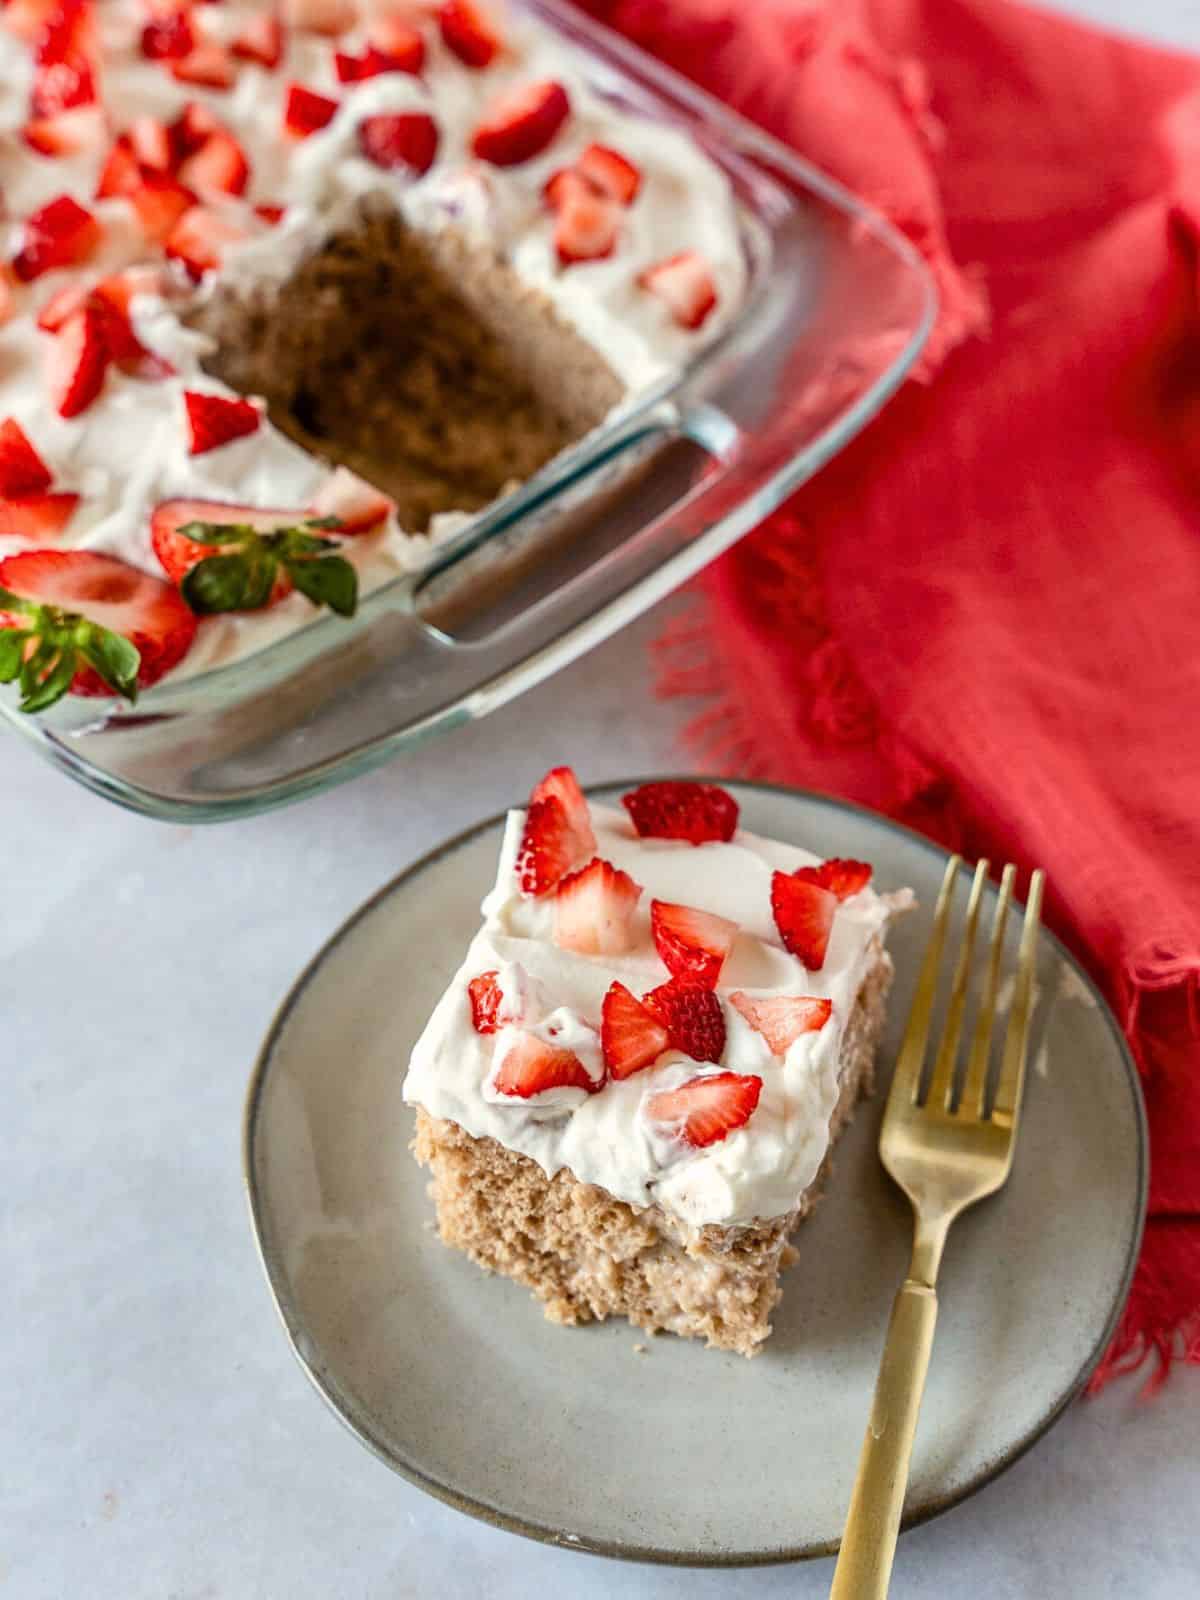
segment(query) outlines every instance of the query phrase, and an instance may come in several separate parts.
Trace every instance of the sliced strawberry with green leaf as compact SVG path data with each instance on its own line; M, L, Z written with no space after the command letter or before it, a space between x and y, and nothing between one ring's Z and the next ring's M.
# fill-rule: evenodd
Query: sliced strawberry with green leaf
M587 866L562 878L555 889L553 941L561 948L584 954L617 954L629 950L633 943L632 922L643 889L629 875L602 858L594 858Z
M868 864L854 859L830 858L817 866L799 868L791 875L798 880L815 884L833 893L840 902L859 892L869 884L872 874L872 867Z
M23 712L42 711L69 691L81 695L119 694L131 700L184 658L195 636L196 620L173 587L114 557L91 551L35 550L0 559L0 681L19 683Z
M498 24L487 8L476 0L445 0L438 8L438 21L443 40L449 49L468 66L478 69L488 66L502 47L502 35Z
M715 987L738 932L738 924L719 915L686 905L653 900L650 908L651 928L656 948L661 958L673 976L688 979L707 988Z
M543 80L511 88L488 107L472 138L471 149L477 157L494 165L505 167L521 164L540 154L552 142L570 114L570 102L565 88L555 80Z
M582 1062L574 1052L554 1046L530 1033L522 1031L517 1033L494 1072L491 1085L497 1093L524 1099L532 1098L551 1089L577 1088L592 1094L601 1086L592 1080Z
M602 1006L601 1029L601 1045L608 1076L617 1080L626 1078L647 1067L670 1046L670 1036L666 1027L620 981L614 981L606 993Z
M424 112L378 113L365 118L358 124L357 137L360 150L367 159L385 170L410 170L418 175L427 172L436 157L439 144L438 128L432 117Z
M0 422L0 495L7 498L37 493L49 489L53 479L50 471L17 421L10 417Z
M101 228L93 215L65 193L46 203L26 219L23 230L21 247L11 266L18 279L27 283L48 270L77 264L88 257L100 242Z
M317 606L327 606L340 615L353 616L357 603L357 575L353 566L338 554L336 541L320 536L336 527L336 519L308 519L305 514L195 500L173 500L158 505L151 517L151 542L158 560L194 612L202 615L264 608L296 589Z
M832 1014L832 1002L826 998L803 996L774 996L755 998L740 990L730 993L729 1002L767 1042L772 1054L782 1057L795 1039L806 1033L820 1031Z
M629 812L638 836L686 840L697 845L707 842L731 840L737 828L739 812L738 804L724 789L716 785L692 781L663 780L648 783L622 796L622 802Z
M721 1003L713 991L685 979L673 978L643 996L643 1004L667 1029L672 1047L700 1061L719 1062L725 1048L727 1032Z
M753 1075L741 1075L726 1071L694 1078L677 1087L647 1096L643 1103L643 1112L648 1121L658 1125L661 1132L672 1135L690 1148L704 1148L721 1141L748 1122L758 1104L762 1088L762 1079Z
M798 873L788 874L778 871L772 874L771 900L773 915L784 946L810 970L818 970L823 966L838 902L834 893L801 874L812 873L813 869L801 868Z

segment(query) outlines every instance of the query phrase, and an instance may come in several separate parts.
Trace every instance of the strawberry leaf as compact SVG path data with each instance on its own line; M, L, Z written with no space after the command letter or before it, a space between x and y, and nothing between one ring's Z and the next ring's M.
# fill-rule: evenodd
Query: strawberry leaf
M342 557L327 556L317 559L288 560L285 564L296 589L318 606L327 606L337 614L348 617L353 615L357 606L357 574L354 567Z
M142 657L131 641L79 614L29 600L0 587L0 610L27 620L24 627L9 626L0 631L0 682L18 681L22 696L19 709L29 715L46 709L68 692L79 668L89 664L114 692L133 702L137 697L137 681Z
M343 616L353 616L357 606L357 573L351 564L336 553L339 543L319 534L342 526L336 517L319 517L297 526L283 526L263 533L247 524L220 524L195 521L183 524L175 531L201 545L218 548L223 553L205 557L189 570L179 588L190 609L202 615L262 608L271 602L281 567L286 572L294 588L318 606L325 606Z

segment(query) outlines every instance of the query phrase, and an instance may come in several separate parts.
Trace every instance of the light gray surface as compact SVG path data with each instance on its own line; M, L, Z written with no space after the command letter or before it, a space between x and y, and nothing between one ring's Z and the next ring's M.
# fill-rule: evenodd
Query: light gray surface
M303 808L214 831L163 828L107 808L6 740L0 823L7 840L0 976L7 1094L0 1129L0 1595L27 1600L282 1600L318 1595L360 1600L521 1600L533 1593L590 1600L629 1595L654 1600L807 1600L827 1593L832 1563L735 1573L630 1568L549 1549L485 1528L421 1494L372 1460L316 1399L285 1345L251 1244L240 1189L238 1134L244 1077L277 1001L326 934L378 884L439 839L505 803L553 760L570 759L590 780L677 765L680 709L651 703L642 647L657 623L653 616L489 723ZM1185 1371L1149 1406L1128 1382L1073 1410L995 1486L901 1541L893 1594L900 1600L1088 1595L1089 1600L1188 1600L1200 1566L1200 1372ZM1070 8L1177 42L1200 43L1198 0L1070 0Z

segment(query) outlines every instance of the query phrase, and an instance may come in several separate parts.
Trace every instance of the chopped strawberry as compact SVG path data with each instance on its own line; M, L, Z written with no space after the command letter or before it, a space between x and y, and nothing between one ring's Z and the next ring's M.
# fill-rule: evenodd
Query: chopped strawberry
M166 238L165 249L167 256L182 263L194 281L199 281L206 272L217 269L220 265L223 246L247 237L243 230L207 208L192 205L179 219Z
M398 71L416 75L422 71L426 55L425 42L420 31L400 17L384 15L371 20L368 29L369 46L366 59L375 64L375 71Z
M190 431L189 454L198 455L255 432L261 424L262 414L258 406L245 399L231 399L223 395L184 390L184 399Z
M563 807L569 823L577 838L577 846L580 856L593 854L596 847L595 835L592 827L588 802L571 767L563 765L550 769L531 791L530 804L552 797L557 799Z
M188 11L181 9L175 9L153 16L143 29L141 39L142 54L149 60L177 60L188 56L195 49L197 43Z
M663 301L675 322L689 330L699 329L717 304L717 292L710 268L700 254L693 250L686 250L670 257L644 270L637 279L638 285Z
M13 271L22 282L29 282L45 271L79 263L92 253L100 241L101 229L95 218L68 195L61 195L26 218L21 249L12 262Z
M210 135L198 151L183 161L178 172L179 181L203 196L207 193L242 195L247 185L250 173L249 163L241 146L231 133L220 131Z
M689 980L708 988L715 986L738 933L737 923L717 915L690 906L653 900L650 907L652 935L659 955L673 976Z
M726 1044L726 1026L720 1001L712 990L683 979L673 978L643 996L643 1004L667 1029L672 1047L697 1060L719 1062Z
M311 511L317 517L333 516L338 518L338 535L354 535L374 530L382 525L396 507L392 500L343 466L338 466L313 499Z
M28 494L10 500L0 499L0 536L20 538L30 542L43 543L56 539L73 515L80 497L74 493L53 492Z
M303 522L304 511L246 506L215 501L178 499L160 503L151 515L151 545L167 577L178 586L195 566L207 558L225 553L225 547L194 539L178 530L190 524L203 523L218 526L247 526L261 533L268 533ZM274 604L292 592L293 584L284 567L279 565L268 602Z
M765 1038L773 1055L782 1056L796 1039L805 1033L819 1031L829 1019L833 1005L829 999L803 996L780 996L757 999L739 990L730 994L729 1001L751 1026Z
M638 836L686 840L696 845L711 841L729 841L736 831L739 813L737 802L720 786L692 781L663 780L648 783L622 796L622 802L629 812Z
M4 15L5 26L12 33L32 44L48 25L56 12L60 11L60 0L7 0Z
M469 981L468 988L474 1030L480 1034L489 1034L497 1032L500 1026L498 1015L504 997L498 982L498 971L492 970L483 973Z
M197 100L188 100L168 130L174 153L174 159L177 163L200 149L212 135L229 131L207 105Z
M472 151L479 158L499 166L510 166L522 163L541 153L552 141L570 114L570 104L566 91L559 82L544 80L511 89L490 106L472 138Z
M92 59L97 55L96 32L90 0L55 0L41 8L41 19L33 39L35 59L39 65L79 58ZM20 0L10 0L5 19L14 28L13 18L21 8Z
M181 222L195 207L196 195L170 174L156 172L148 169L139 169L139 180L137 186L128 196L137 213L138 219L146 238L153 241L169 241Z
M296 83L291 83L288 89L284 112L284 127L286 132L295 138L305 138L327 126L338 110L338 102Z
M228 52L220 45L213 43L201 43L185 57L171 62L171 74L180 82L216 89L228 89L233 85L236 75L235 64Z
M439 27L445 44L460 60L470 67L481 68L488 66L501 48L502 41L497 24L487 10L475 0L446 0L439 6L438 15Z
M141 184L141 175L128 135L121 135L114 144L99 178L96 191L96 198L106 198L118 195L132 195Z
M435 160L439 142L438 128L431 116L423 112L376 114L363 119L358 125L357 136L360 149L367 158L385 170L409 169L419 174L425 173Z
M808 970L819 970L823 965L838 902L834 893L803 877L777 871L772 874L771 902L774 918L785 948L798 957ZM800 869L811 873L814 869Z
M93 151L102 144L106 136L107 125L104 113L98 105L84 105L48 117L30 120L21 131L26 143L41 154L52 157L70 156Z
M174 370L168 362L142 345L134 329L130 309L133 297L138 294L161 294L162 284L159 274L152 268L141 267L114 274L100 281L91 293L88 301L102 313L105 341L110 357L122 370L147 379L169 376Z
M7 498L39 493L49 488L52 482L52 474L17 421L10 417L0 422L0 496Z
M831 858L817 866L798 869L791 875L800 881L812 883L830 891L841 902L866 887L872 875L872 869L869 864L851 859Z
M357 20L357 8L354 0L283 0L283 10L286 21L296 28L332 37L346 31L354 26Z
M491 1086L500 1094L524 1098L531 1098L547 1090L568 1087L593 1092L598 1088L575 1053L552 1045L530 1033L519 1032L495 1070Z
M260 203L253 207L255 215L269 226L275 226L281 221L285 213L285 207L275 204Z
M51 397L59 414L66 419L76 416L88 407L100 392L110 358L102 314L92 306L86 305L65 320L50 348L47 365L47 381Z
M603 259L611 255L617 240L620 224L620 208L608 198L597 194L576 174L570 172L560 175L576 182L557 185L555 191L558 198L556 219L553 237L558 260L565 267L575 263Z
M282 23L278 15L269 12L250 17L231 45L232 53L240 59L251 61L272 70L280 65L284 49L284 32Z
M554 909L554 941L561 948L587 954L614 954L626 951L632 947L632 919L643 890L630 876L597 856L585 867L562 878L557 885Z
M648 1120L670 1129L681 1142L693 1148L704 1148L720 1141L747 1122L757 1106L762 1088L761 1077L726 1072L693 1078L677 1088L652 1094L644 1101L644 1113Z
M586 148L575 163L575 169L601 192L624 206L631 205L639 192L642 180L641 171L617 151L599 144L592 144Z
M561 879L577 865L582 854L579 836L572 827L561 801L553 796L531 802L528 809L517 861L517 872L522 891L526 896L540 896L555 888Z
M38 315L36 325L41 332L57 333L68 318L83 308L89 297L90 291L85 285L75 283L66 285L50 297Z
M30 602L84 619L128 640L140 654L135 682L144 689L184 658L195 637L196 619L173 587L117 558L92 551L36 550L17 554L0 561L0 587ZM113 688L88 661L86 650L80 652L83 658L69 685L72 692L84 695L111 695ZM0 620L0 626L29 626L34 620L15 610ZM61 648L74 648L75 640L55 639Z
M614 981L605 995L602 1007L601 1040L603 1055L608 1075L615 1080L625 1079L648 1066L671 1045L668 1031L644 1005L619 981Z
M4 263L0 263L0 327L12 318L16 309L16 300L13 281L10 271Z
M173 163L172 137L166 125L156 118L149 116L138 116L131 121L125 135L133 158L140 166L162 172L169 171Z
M95 104L97 98L93 71L87 59L77 55L36 65L30 104L30 114L33 119L52 118L65 111Z

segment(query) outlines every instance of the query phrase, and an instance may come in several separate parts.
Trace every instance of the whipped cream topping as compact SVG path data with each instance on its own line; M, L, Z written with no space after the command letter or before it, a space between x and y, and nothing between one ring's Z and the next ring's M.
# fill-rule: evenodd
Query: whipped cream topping
M107 0L95 8L102 41L101 99L110 129L102 146L73 155L43 156L22 140L33 77L31 48L0 25L0 241L9 257L20 247L23 218L63 193L91 210L103 227L103 244L85 264L16 287L17 315L0 330L0 417L15 416L54 475L54 488L80 492L80 505L56 545L105 551L161 577L149 540L149 513L162 501L186 496L287 510L309 505L329 470L270 426L202 455L189 456L183 390L232 393L200 367L207 342L180 321L196 295L211 294L216 281L285 279L366 194L387 196L413 225L429 231L453 226L491 245L604 355L632 395L668 374L727 323L744 295L745 270L732 194L724 175L679 131L621 112L590 88L585 63L568 45L519 13L507 18L503 53L484 71L469 69L444 45L434 20L422 23L427 55L422 77L392 72L352 85L337 82L334 49L360 54L368 39L364 24L334 40L290 27L278 69L240 61L235 86L224 92L175 81L164 62L144 59L139 40L148 15L144 0ZM239 140L252 170L244 197L217 202L251 237L226 247L221 269L194 290L179 268L171 294L135 298L131 315L142 343L174 364L176 375L151 383L110 370L100 397L81 415L66 421L56 414L43 373L50 336L35 329L38 311L68 282L91 281L140 261L163 259L145 240L128 199L92 197L112 139L141 115L171 122L189 100L205 104ZM542 191L546 178L595 142L616 147L643 172L642 190L623 218L619 244L611 258L559 268ZM470 136L490 102L511 86L548 78L560 81L570 95L571 117L544 153L516 168L489 167L470 156ZM315 619L311 603L296 593L263 611L205 618L176 679L229 661ZM437 158L425 176L383 170L360 155L355 130L365 115L414 109L431 112L441 134ZM704 254L717 286L718 306L697 333L674 324L663 302L635 284L639 271L688 247ZM348 539L342 552L356 566L363 592L424 563L431 544L461 528L464 514L451 511L418 536L389 521L380 533ZM293 82L339 101L339 110L327 127L298 142L284 133L284 103ZM262 4L197 5L192 23L205 37L228 45ZM275 227L254 216L258 203L287 208ZM8 536L0 555L34 546Z
M522 895L515 869L526 813L509 812L495 885L482 904L483 924L414 1049L404 1087L404 1099L538 1162L549 1177L562 1168L636 1206L655 1204L688 1226L746 1224L787 1214L815 1177L829 1146L831 1117L838 1097L840 1044L860 986L877 959L890 905L869 886L838 905L824 966L812 973L782 946L770 906L771 873L819 863L813 853L739 830L728 844L639 838L623 811L591 805L597 854L631 875L644 891L635 914L632 949L618 956L586 956L561 949L553 942L553 894L535 900ZM539 1035L568 1049L598 1033L604 994L617 979L639 997L670 978L652 941L649 907L653 898L682 903L732 919L740 928L717 989L728 1032L720 1062L701 1063L670 1049L650 1066L591 1095L579 1088L549 1091L528 1101L497 1096L491 1080L513 1034L507 1006L537 1018ZM644 1115L648 1096L720 1069L762 1078L761 1100L747 1123L718 1143L699 1150L681 1144ZM807 995L831 999L833 1014L821 1030L801 1034L780 1058L727 999L739 988L755 998ZM495 970L504 998L495 1035L475 1032L468 988L471 978Z

